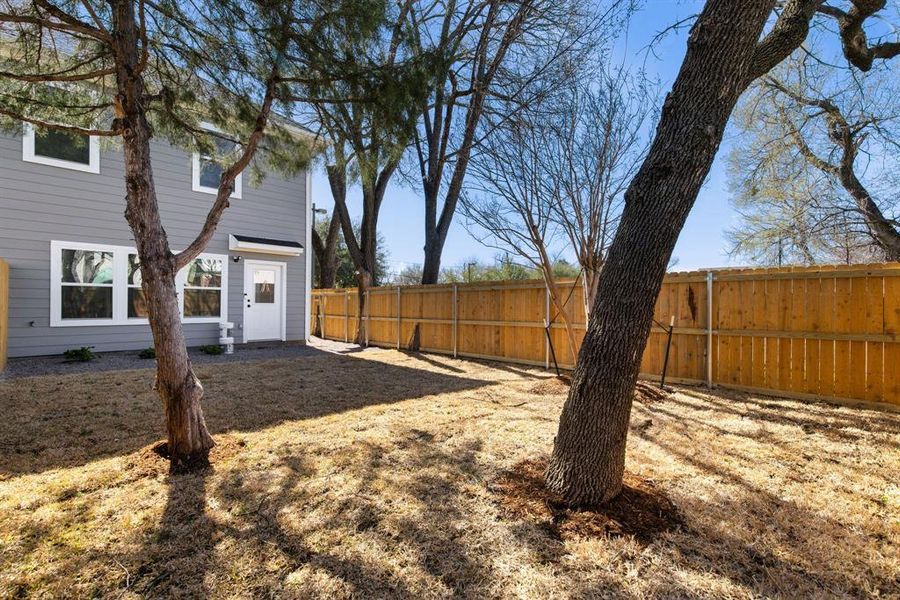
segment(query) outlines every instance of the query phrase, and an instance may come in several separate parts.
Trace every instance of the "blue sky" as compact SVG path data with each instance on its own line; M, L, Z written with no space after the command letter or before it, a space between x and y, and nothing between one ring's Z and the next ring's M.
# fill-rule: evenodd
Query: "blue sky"
M654 46L655 56L646 52L647 45L659 31L676 22L700 11L703 3L699 1L661 0L648 0L632 19L627 34L617 40L613 53L614 58L644 67L650 77L659 78L665 91L669 90L679 68L686 49L687 29L668 33L663 40ZM723 232L733 224L734 213L729 204L725 165L730 143L727 135L709 177L700 194L677 244L674 255L678 260L677 271L734 264L727 255ZM424 206L416 191L404 186L395 178L386 195L379 220L379 228L387 242L391 269L396 271L409 264L422 262ZM468 234L458 214L448 236L443 256L442 266L456 266L474 257L490 262L498 252L494 249L483 246ZM325 175L320 169L313 175L313 200L319 207L331 210L333 204ZM361 211L358 189L349 194L350 212L357 216Z

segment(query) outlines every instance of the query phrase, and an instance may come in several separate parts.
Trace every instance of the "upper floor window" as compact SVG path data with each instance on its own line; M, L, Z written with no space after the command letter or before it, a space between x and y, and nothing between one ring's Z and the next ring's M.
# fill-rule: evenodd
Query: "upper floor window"
M233 158L236 149L234 143L220 138L215 138L216 156L194 152L192 164L192 190L201 192L214 194L218 193L219 184L224 170L220 161L224 158L226 161ZM242 173L235 178L234 189L231 197L240 199L242 192ZM212 130L211 126L206 128Z
M25 124L23 135L23 160L36 163L99 174L99 141L97 137L75 134L37 127L30 124Z

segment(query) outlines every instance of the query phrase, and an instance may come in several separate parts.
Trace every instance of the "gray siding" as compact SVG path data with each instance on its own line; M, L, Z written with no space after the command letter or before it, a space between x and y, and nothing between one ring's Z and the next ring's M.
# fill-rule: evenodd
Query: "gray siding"
M18 356L56 354L73 347L93 346L106 351L141 349L151 345L150 331L147 325L112 325L76 327L50 327L50 241L55 240L133 246L133 238L124 218L123 156L118 149L101 150L99 175L22 161L22 138L0 134L0 255L10 263L9 355ZM287 180L271 174L257 188L251 185L245 174L241 199L233 200L206 252L287 262L287 340L306 339L306 255L287 257L228 252L228 237L231 233L299 241L306 247L306 175ZM154 175L162 217L173 250L186 246L196 234L215 196L191 190L191 155L159 141L152 146ZM242 338L243 263L229 262L227 319L237 325L233 335L238 343ZM215 343L219 336L217 323L185 323L188 345Z

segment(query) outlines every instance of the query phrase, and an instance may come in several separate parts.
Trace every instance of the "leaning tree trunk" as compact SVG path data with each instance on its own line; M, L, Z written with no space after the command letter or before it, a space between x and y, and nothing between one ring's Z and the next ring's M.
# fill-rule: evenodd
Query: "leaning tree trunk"
M853 161L845 159L838 172L840 182L857 204L858 210L863 216L870 233L876 245L880 247L888 261L900 261L900 233L890 221L886 219L877 204L857 177L853 169ZM847 143L852 145L856 142L851 139ZM851 153L845 150L846 155Z
M134 3L129 0L121 0L113 4L116 35L114 43L119 58L116 72L118 117L122 127L126 190L126 218L134 235L141 267L142 285L148 306L149 319L157 358L156 388L165 410L170 468L174 473L208 466L208 454L214 443L206 427L200 404L203 389L193 371L187 352L175 287L176 266L159 213L155 190L150 151L151 130L143 107L144 86L139 66L138 31L135 21Z
M729 116L750 79L755 49L765 23L774 8L775 0L709 0L691 31L686 56L672 90L665 101L656 134L648 156L629 187L622 218L604 268L595 305L560 421L546 478L548 487L574 505L595 505L611 499L621 491L624 471L626 442L634 388L651 324L654 307L672 250L719 147Z
M570 352L575 362L578 356L578 346L573 323L567 313L564 299L560 297L559 291L555 281L547 281L545 276L545 286L550 296L552 304L556 308L558 316L562 319ZM548 325L553 325L548 322Z
M552 271L552 265L541 235L537 227L532 222L531 227L533 234L532 240L539 253L542 276L544 280L546 290L553 304L557 310L557 314L563 321L569 347L573 362L577 362L578 348L573 324L566 310L566 301L560 297L555 277ZM552 331L552 325L549 315L547 315L549 329L548 334Z

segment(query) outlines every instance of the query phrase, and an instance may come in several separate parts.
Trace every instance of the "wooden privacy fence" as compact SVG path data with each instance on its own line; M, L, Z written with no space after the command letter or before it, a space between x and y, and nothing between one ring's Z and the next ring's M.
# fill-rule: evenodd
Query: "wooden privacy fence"
M655 321L641 364L642 375L652 377L662 374L667 335L664 325L674 324L667 374L668 381L719 385L753 391L774 391L785 396L900 405L900 263L870 265L769 269L727 269L667 274L655 307ZM568 348L564 328L540 280L443 285L371 288L367 304L368 344L407 349L417 326L420 350L550 367L552 353L544 328L550 320L550 340L560 366L570 368L575 361ZM312 314L314 330L327 339L353 341L356 336L357 294L355 289L313 290ZM559 282L561 296L568 299L565 308L576 327L579 345L586 330L580 285L572 280Z
M9 297L9 267L5 260L0 257L0 372L3 371L6 365L8 349L8 319Z

